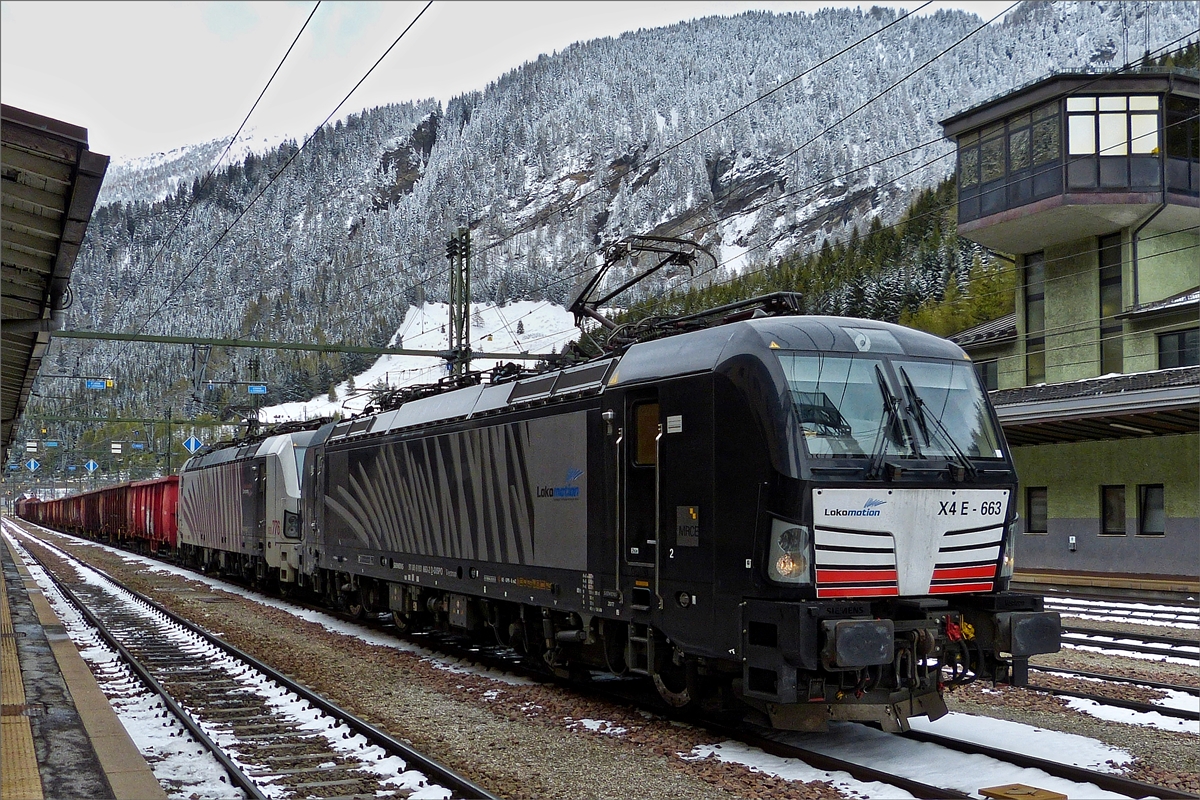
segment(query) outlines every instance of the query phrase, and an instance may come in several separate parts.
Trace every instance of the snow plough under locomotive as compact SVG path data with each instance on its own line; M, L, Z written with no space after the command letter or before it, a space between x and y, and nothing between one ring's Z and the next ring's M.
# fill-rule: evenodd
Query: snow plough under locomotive
M944 714L943 683L980 676L1021 680L1027 657L1059 649L1059 619L1037 597L1009 592L1017 479L1003 435L970 361L959 347L939 338L887 323L837 317L787 316L744 320L632 345L618 355L529 377L491 381L406 402L395 409L203 453L186 462L180 477L178 556L197 566L254 576L287 590L307 590L360 613L390 612L401 631L433 627L469 632L512 647L564 674L598 670L649 677L663 699L677 706L737 698L777 728L813 730L832 720L864 720L900 731L911 716Z

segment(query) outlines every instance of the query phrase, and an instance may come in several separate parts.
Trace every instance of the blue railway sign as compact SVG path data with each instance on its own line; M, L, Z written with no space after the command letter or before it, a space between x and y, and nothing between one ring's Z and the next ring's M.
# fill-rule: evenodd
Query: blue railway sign
M106 381L103 379L86 379L86 388L90 390L104 390L106 387Z
M92 473L99 468L99 464L95 461L90 458L84 465L85 469L90 473Z
M32 472L37 470L40 466L40 463L35 459L30 458L25 464L28 470Z
M247 390L248 394L257 395L263 395L267 394L267 385L260 385L252 384L247 386Z
M203 442L194 436L191 436L183 443L185 448L187 449L189 453L193 454L203 446Z

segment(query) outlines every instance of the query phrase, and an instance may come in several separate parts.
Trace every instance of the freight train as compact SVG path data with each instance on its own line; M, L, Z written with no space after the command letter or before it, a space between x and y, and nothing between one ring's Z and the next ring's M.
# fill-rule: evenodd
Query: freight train
M311 594L360 614L389 612L401 632L437 628L468 633L511 647L564 675L599 671L647 677L667 703L677 706L722 702L781 729L819 730L830 720L860 720L903 731L910 717L944 715L943 685L977 677L1019 681L1029 656L1059 649L1059 616L1042 609L1040 598L1009 592L1017 479L1004 437L970 361L958 346L936 337L887 323L837 317L793 316L748 319L631 345L622 353L532 376L486 382L405 402L397 408L201 452L186 462L179 477L176 557L194 566ZM67 527L87 533L105 533L72 521Z

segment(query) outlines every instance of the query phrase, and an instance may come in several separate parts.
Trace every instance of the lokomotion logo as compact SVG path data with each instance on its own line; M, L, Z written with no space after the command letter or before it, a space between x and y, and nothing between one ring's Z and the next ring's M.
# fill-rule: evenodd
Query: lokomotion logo
M878 506L885 505L887 501L881 500L874 498L868 498L861 509L830 508L824 509L825 516L844 517L876 517L880 516L881 512Z
M579 499L581 489L578 485L574 485L584 474L583 470L572 468L567 471L565 485L557 486L536 486L537 498L570 499Z

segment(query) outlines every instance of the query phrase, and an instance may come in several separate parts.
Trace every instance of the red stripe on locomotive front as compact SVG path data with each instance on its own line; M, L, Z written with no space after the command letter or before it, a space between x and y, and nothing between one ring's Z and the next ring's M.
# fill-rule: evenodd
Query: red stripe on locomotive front
M816 575L818 583L832 583L897 582L898 574L895 569L881 570L842 570L818 569Z
M958 580L976 578L983 578L990 579L994 577L996 569L995 564L969 567L934 569L933 580Z
M981 592L991 592L994 584L990 582L972 583L965 583L938 585L930 586L929 594L950 593Z
M899 592L896 586L884 587L856 587L832 588L818 587L817 597L860 597L883 596L897 596Z

